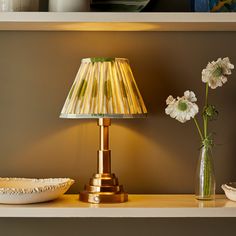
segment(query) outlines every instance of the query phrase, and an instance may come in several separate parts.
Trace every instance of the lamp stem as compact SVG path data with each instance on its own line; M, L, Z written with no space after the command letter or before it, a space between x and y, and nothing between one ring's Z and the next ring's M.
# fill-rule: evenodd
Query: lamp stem
M98 123L98 124L100 128L100 148L98 152L98 159L97 170L99 174L103 174L106 173L110 174L111 172L111 152L109 149L109 127L111 124L111 120L108 118L99 118Z

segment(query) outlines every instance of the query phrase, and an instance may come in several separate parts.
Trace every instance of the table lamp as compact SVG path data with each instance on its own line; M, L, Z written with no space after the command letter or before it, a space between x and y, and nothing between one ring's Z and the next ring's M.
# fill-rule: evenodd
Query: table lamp
M128 60L123 58L87 58L81 60L81 65L66 100L61 113L60 118L93 118L98 119L98 125L100 128L100 148L98 152L97 165L97 173L93 175L88 185L86 185L84 191L80 192L80 200L85 202L96 203L116 203L128 201L128 194L124 191L123 186L119 184L117 177L111 171L111 152L109 149L109 127L111 123L111 118L129 118L142 117L146 116L147 112L146 108L133 76Z

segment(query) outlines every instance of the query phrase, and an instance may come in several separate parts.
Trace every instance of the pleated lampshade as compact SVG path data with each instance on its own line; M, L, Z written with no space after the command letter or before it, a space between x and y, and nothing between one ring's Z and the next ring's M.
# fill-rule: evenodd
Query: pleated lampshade
M81 65L66 100L60 115L61 118L124 118L141 117L146 115L147 111L141 95L134 78L128 60L123 58L87 58L82 60Z

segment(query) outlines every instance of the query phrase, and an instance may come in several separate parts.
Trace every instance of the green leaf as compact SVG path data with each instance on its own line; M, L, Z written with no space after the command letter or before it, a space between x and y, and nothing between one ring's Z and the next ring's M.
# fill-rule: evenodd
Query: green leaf
M78 98L80 99L84 96L87 86L87 81L85 79L81 82L78 92Z
M207 117L208 118L210 119L208 120L215 120L218 116L219 113L214 105L208 105L204 107L203 116Z
M125 81L121 80L121 86L123 93L123 95L126 99L127 97L127 95L124 82Z
M112 81L108 80L106 82L105 80L104 87L104 93L108 100L110 100L110 99L112 95L112 91L111 82Z
M209 135L203 140L202 145L203 146L208 149L213 147L214 143L213 139L212 138L212 134Z
M97 96L98 86L97 82L97 78L96 77L93 84L92 93L92 97L96 98L95 97Z

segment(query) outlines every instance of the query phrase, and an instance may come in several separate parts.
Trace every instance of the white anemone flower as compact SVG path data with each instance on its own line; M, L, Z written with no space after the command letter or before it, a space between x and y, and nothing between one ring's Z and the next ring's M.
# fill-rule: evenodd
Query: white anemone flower
M202 70L202 80L204 83L208 83L209 87L213 89L223 86L223 84L227 82L227 76L230 75L231 75L231 70L234 69L234 65L230 63L230 61L228 57L222 59L220 58L216 61L209 62L206 68Z
M196 103L197 99L194 93L194 92L186 90L183 97L177 97L176 99L171 96L171 95L167 98L166 103L168 105L165 110L166 114L169 115L182 123L184 123L192 118L194 118L197 113L198 113L199 109Z

